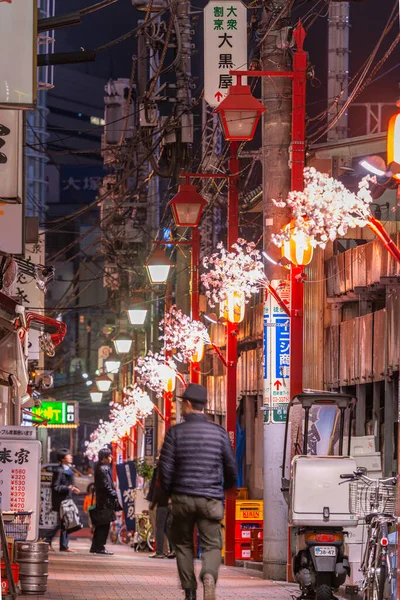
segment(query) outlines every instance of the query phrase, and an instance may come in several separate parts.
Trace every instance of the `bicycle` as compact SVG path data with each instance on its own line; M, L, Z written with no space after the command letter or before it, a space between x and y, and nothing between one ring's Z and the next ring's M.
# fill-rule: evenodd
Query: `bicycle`
M155 539L149 516L146 512L136 515L136 521L137 525L135 533L131 544L135 551L147 551L145 550L154 551Z
M112 544L129 544L131 537L131 533L127 531L126 525L123 521L122 513L119 513L116 520L111 524L110 529L109 537Z
M396 522L397 476L384 479L372 479L367 476L365 469L359 469L350 475L341 475L341 478L350 480L350 512L360 518L364 517L367 528L367 537L360 569L363 575L363 581L360 587L364 600L385 600L389 598L392 579L396 576L391 566L388 553L389 542L388 538L389 530Z

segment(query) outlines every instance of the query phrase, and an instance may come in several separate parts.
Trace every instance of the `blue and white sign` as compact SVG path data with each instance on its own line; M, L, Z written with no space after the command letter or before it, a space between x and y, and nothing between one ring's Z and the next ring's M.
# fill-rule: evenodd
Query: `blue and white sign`
M145 431L145 457L147 458L151 458L153 457L154 449L154 430L153 426L146 426Z
M264 338L263 342L264 354L264 402L265 414L264 423L285 423L287 407L290 397L290 319L272 296L268 295L264 308ZM290 290L288 284L281 285L279 281L272 281L273 288L279 289L279 294L282 299L289 301Z

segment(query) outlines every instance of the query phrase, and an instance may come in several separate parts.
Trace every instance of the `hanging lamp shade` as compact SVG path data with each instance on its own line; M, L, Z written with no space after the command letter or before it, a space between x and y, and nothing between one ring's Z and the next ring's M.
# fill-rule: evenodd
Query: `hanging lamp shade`
M142 299L138 297L132 298L131 308L127 309L129 320L132 325L139 326L143 326L145 322L147 316L148 310L144 303Z
M228 94L224 100L215 108L214 112L219 115L225 138L228 141L249 141L253 139L257 125L261 116L266 110L265 106L253 96L249 85L232 85L229 89Z
M118 356L114 350L104 362L105 369L107 373L109 373L113 374L118 373L119 370L121 365L121 360Z
M115 349L118 354L125 354L129 352L131 348L133 341L131 337L127 333L123 332L119 332L112 340L114 344Z
M159 366L159 373L160 377L164 384L164 391L170 393L174 392L175 388L176 380L176 374L175 370L166 364L164 364Z
M110 389L112 384L112 380L107 374L103 374L95 379L95 383L99 392L108 392Z
M171 268L173 264L166 255L162 249L158 248L153 253L145 265L149 276L150 282L153 284L162 284L166 283Z
M93 403L100 403L102 400L103 394L102 392L98 390L96 386L93 386L90 391L89 394Z
M206 200L197 192L195 185L187 184L183 184L179 186L178 192L167 205L171 208L175 224L178 226L195 227L199 226L200 219L204 208L207 204Z

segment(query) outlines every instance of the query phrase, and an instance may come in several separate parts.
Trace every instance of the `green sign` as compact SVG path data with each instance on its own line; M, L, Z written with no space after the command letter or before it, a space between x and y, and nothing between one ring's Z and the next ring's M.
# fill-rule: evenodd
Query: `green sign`
M45 420L49 426L56 425L76 425L75 412L75 403L71 403L51 401L43 401L40 407L34 407L32 410L34 422L42 422Z
M286 423L288 403L285 402L281 403L276 403L272 408L268 405L264 405L264 423Z

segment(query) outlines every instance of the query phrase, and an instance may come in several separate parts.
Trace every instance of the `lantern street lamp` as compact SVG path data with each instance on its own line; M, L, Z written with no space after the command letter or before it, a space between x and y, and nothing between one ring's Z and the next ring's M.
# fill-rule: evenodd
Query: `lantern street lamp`
M93 386L90 391L89 394L93 403L99 403L102 401L103 393L96 388L98 387Z
M104 393L102 392L107 392L109 391L112 384L112 380L111 379L107 374L103 374L95 379L95 381L98 391Z
M224 133L225 139L229 141L249 141L253 139L257 125L261 116L266 110L265 106L252 95L249 85L241 85L241 76L237 76L237 85L232 85L229 89L227 97L220 103L214 111L219 116Z
M126 333L120 332L112 340L114 344L116 352L119 354L125 354L129 352L131 348L133 341L131 337Z
M294 219L282 229L286 232L290 232L290 239L284 242L282 249L282 256L288 260L292 265L299 266L305 266L309 264L313 257L313 247L310 238L304 232L300 231L294 232Z
M169 272L173 264L169 259L161 248L157 248L153 253L147 262L145 266L147 270L151 284L165 284L168 278Z
M205 199L196 191L196 186L188 183L179 186L178 192L167 205L171 208L175 224L178 226L187 227L198 227L203 210L207 203Z
M121 361L116 352L112 352L109 356L104 362L105 369L107 373L116 374L119 370L121 365Z
M138 326L143 326L145 322L147 315L148 309L144 305L141 298L135 297L137 298L133 298L133 306L127 310L128 316L131 324Z

